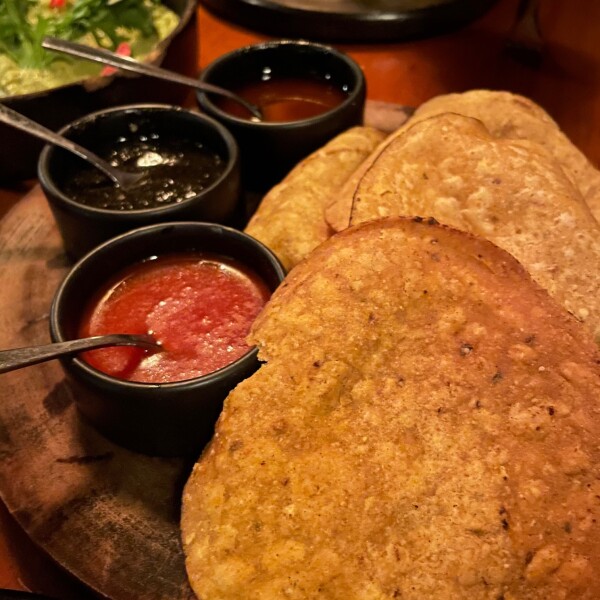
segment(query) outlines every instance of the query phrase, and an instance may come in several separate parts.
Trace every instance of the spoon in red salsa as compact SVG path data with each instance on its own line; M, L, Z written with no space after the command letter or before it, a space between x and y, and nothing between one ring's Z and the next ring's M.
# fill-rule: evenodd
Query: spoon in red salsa
M160 345L151 335L115 334L110 334L37 346L20 348L0 351L0 374L36 364L64 356L75 354L84 351L115 346L136 346L144 349L157 351L161 349Z
M237 360L252 350L246 341L252 323L270 296L269 288L253 271L238 261L218 255L194 251L178 253L165 253L133 264L118 273L99 287L84 309L78 331L80 337L99 335L117 330L135 333L151 333L162 345L163 353L148 355L135 348L113 348L86 353L81 358L96 369L119 379L153 384L178 382L203 376L223 368Z

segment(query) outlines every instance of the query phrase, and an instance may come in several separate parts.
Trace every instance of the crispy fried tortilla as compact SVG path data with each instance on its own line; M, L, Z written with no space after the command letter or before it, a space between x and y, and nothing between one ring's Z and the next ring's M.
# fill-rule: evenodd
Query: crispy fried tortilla
M460 94L449 94L436 97L423 104L415 113L416 121L446 112L453 112L481 120L494 137L529 140L541 144L558 160L566 174L585 199L598 221L600 221L600 173L559 128L558 124L538 105L528 98L503 91L474 90Z
M500 138L530 140L543 146L559 161L567 176L582 195L597 220L600 221L600 173L575 146L560 129L555 121L538 105L526 97L503 91L479 90L472 90L464 93L437 96L420 106L407 124L400 128L378 147L365 162L354 176L353 180L355 185L381 152L395 137L402 135L406 128L420 121L435 115L446 113L454 113L475 118L482 121L492 136ZM333 195L334 200L326 211L327 221L334 230L339 231L348 226L350 209L355 188L349 181L339 193Z
M330 142L304 160L286 176L284 180L266 195L246 228L246 232L260 240L275 253L287 269L291 268L331 235L331 231L324 218L324 209L334 191L340 188L347 178L384 138L385 134L371 127L355 127L339 135Z
M587 331L543 291L510 255L481 238L430 223L397 218L367 223L332 237L295 268L256 323L252 336L267 364L229 394L215 436L194 469L183 495L182 534L190 583L201 600L333 599L338 600L596 600L600 595L600 418L600 355Z
M558 164L540 145L528 141L493 138L479 120L446 113L415 123L387 146L360 180L355 192L351 219L352 225L383 216L404 215L432 216L443 223L485 237L512 254L525 266L535 280L588 327L600 344L600 224L595 220Z

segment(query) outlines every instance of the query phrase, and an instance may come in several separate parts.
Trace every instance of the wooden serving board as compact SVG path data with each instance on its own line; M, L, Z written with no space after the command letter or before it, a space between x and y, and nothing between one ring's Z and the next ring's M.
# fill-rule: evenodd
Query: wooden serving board
M61 368L56 361L1 375L0 422L0 495L10 511L31 538L68 571L98 593L114 600L188 600L195 597L188 585L179 534L179 514L181 490L191 466L182 459L153 458L131 452L109 442L81 420L75 407L73 393L64 380ZM41 189L37 186L0 221L0 346L6 349L49 342L48 313L53 293L69 268L53 218ZM409 111L401 107L369 101L366 114L368 124L390 131L406 120Z

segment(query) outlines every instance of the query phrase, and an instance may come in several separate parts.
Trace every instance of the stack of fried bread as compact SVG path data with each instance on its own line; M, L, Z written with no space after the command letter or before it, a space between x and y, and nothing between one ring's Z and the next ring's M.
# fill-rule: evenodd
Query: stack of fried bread
M443 114L417 122L388 144L359 181L354 192L350 221L351 225L389 215L414 215L433 216L442 223L483 236L508 251L526 267L534 279L564 306L585 323L600 342L600 227L564 172L543 147L533 142L493 138L479 120L453 114Z
M189 581L200 600L311 600L595 600L600 597L600 349L600 228L590 209L598 174L541 109L526 99L502 92L479 91L435 99L418 110L412 120L386 139L366 127L350 130L307 159L267 196L246 230L268 244L292 270L255 322L250 337L265 364L227 397L213 438L194 468L183 494L182 535Z
M600 353L588 332L533 281L514 258L487 240L422 219L391 218L352 227L324 243L292 271L257 321L251 336L266 364L228 396L213 439L194 469L183 496L182 534L190 583L201 600L247 599L424 600L594 600L600 597Z
M596 186L600 191L600 174L568 140L544 111L528 99L505 92L475 91L436 98L420 107L410 121L386 139L354 171L349 163L343 175L345 182L337 192L312 204L317 216L309 223L319 223L321 238L352 224L391 215L434 217L441 222L485 237L511 253L525 266L537 282L587 326L600 343L600 222L594 218L585 199L593 199ZM279 243L268 230L267 221L280 239L285 239L288 247L285 254L287 266L293 266L319 243L300 245L297 231L309 226L294 217L279 197L280 210L265 212L260 207L254 221L265 223L260 231L251 222L247 230L279 253ZM302 206L302 189L309 185L307 178L297 177L295 181L296 194L290 201ZM331 229L327 232L322 213Z
M331 198L386 137L382 132L371 127L355 127L344 132L296 166L286 178L263 198L259 210L253 215L245 231L262 241L275 252L285 267L290 269L333 233L325 219L324 210Z
M527 140L543 146L557 161L575 188L585 200L598 221L600 221L600 173L574 145L560 129L556 123L543 109L528 98L505 91L474 90L460 94L452 94L437 96L420 106L407 124L408 128L423 119L446 113L454 113L479 119L494 138L518 140ZM373 164L383 149L397 137L403 135L406 127L401 127L384 141L349 179L334 206L328 210L328 220L337 231L347 226L351 202L356 184L362 176Z
M474 90L461 94L451 94L437 97L422 105L417 111L415 118L420 119L446 112L455 112L481 120L492 135L499 138L528 140L540 144L549 151L560 164L571 181L580 192L598 221L600 221L600 173L560 129L555 121L539 106L529 99L519 95L500 91Z

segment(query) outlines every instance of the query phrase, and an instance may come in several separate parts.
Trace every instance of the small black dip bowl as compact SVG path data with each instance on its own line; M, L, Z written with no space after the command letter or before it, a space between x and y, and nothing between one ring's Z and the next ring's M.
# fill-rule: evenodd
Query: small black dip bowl
M72 122L61 130L62 135L79 143L124 169L142 170L148 173L148 178L123 199L121 190L99 171L72 153L50 145L45 146L39 158L38 175L64 243L65 250L71 259L77 259L102 242L121 233L148 224L183 220L228 223L235 218L240 199L240 174L238 146L232 136L221 124L206 116L174 106L156 105L128 105L99 111Z
M165 456L196 456L212 436L214 424L220 413L223 401L231 389L254 372L259 366L256 348L251 348L241 357L222 368L202 376L172 383L151 384L134 382L110 376L98 370L79 357L60 359L73 393L77 407L85 419L107 438L127 448L150 455ZM236 261L255 273L272 293L285 277L285 271L273 253L252 237L237 230L216 224L191 222L178 222L143 227L121 235L104 243L85 256L71 269L55 294L50 310L50 332L52 340L57 342L75 339L88 302L103 285L117 273L150 257L191 251L216 255Z
M221 86L244 95L244 87L281 79L290 81L292 96L294 81L298 84L298 93L302 95L303 81L323 82L342 92L341 101L330 109L312 117L276 122L262 121L258 122L235 115L223 108L220 99L213 95L197 91L197 100L202 110L222 123L230 130L239 144L241 153L243 188L256 192L264 192L277 183L303 158L343 131L362 122L366 95L365 77L359 65L347 55L331 47L305 41L279 40L242 47L217 58L204 69L200 76L201 81Z

